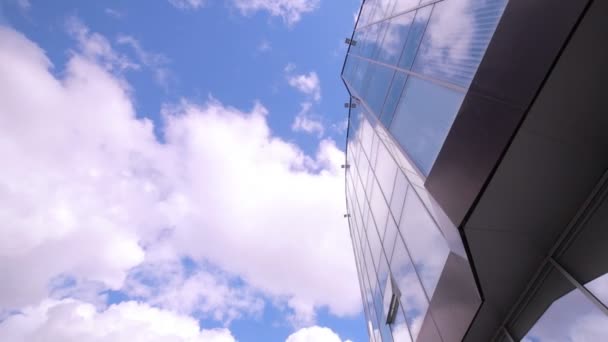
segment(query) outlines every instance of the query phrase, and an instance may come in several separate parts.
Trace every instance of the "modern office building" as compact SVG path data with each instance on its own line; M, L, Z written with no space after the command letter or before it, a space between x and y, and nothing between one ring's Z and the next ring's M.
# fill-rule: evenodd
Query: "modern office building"
M342 76L349 94L349 123L345 166L347 210L370 341L608 341L608 102L608 0L368 0L364 1L347 50Z

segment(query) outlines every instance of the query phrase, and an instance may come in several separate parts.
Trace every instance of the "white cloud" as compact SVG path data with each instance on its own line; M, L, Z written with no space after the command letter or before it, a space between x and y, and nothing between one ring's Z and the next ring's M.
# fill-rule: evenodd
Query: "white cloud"
M0 28L0 98L0 151L5 167L0 169L0 219L3 223L0 244L0 312L34 305L50 295L52 281L62 277L73 279L78 284L102 284L103 288L121 289L129 272L143 262L156 262L164 258L187 255L198 261L205 260L240 278L247 286L286 304L294 311L306 313L324 306L337 315L356 314L360 309L360 300L348 229L342 214L345 210L343 175L338 168L345 157L332 140L321 140L317 156L307 156L298 147L272 135L267 123L268 111L258 103L247 113L210 99L203 106L185 102L165 109L164 142L160 143L154 135L152 122L136 117L127 86L105 67L110 54L104 39L82 40L82 53L72 53L64 71L50 73L51 64L41 49L22 35L8 28ZM77 37L90 38L94 35L76 25ZM221 288L227 283L208 281L203 277L194 283L206 283ZM177 290L187 286L187 279L176 285Z
M131 47L140 63L152 70L157 83L167 89L171 73L166 66L169 62L169 60L165 55L148 51L143 48L138 40L131 36L127 35L119 35L117 39L117 44L127 45Z
M90 32L88 27L81 22L77 17L70 17L67 22L67 28L68 32L76 41L78 45L77 48L80 53L106 69L111 71L120 72L131 69L136 70L140 69L140 65L136 64L124 55L119 53L113 49L111 44L105 36L95 32Z
M289 85L295 88L299 91L307 95L312 97L316 102L320 101L321 97L321 89L319 77L315 71L312 71L307 74L291 74L296 67L292 64L288 64L284 69L287 74L287 80Z
M294 132L305 132L311 134L316 134L319 138L323 136L325 130L324 126L320 120L316 119L310 115L310 111L313 104L309 102L305 102L301 104L301 109L294 119L291 128Z
M345 118L345 119L336 123L333 123L332 126L331 126L334 131L339 134L345 134L348 128L348 118Z
M243 15L250 15L259 11L267 11L272 16L277 16L282 18L284 22L290 26L300 21L303 14L316 10L319 6L320 0L232 0L233 4L240 10Z
M289 336L286 340L286 342L342 342L342 339L334 332L330 328L315 326L310 326L312 327L303 328L295 332ZM343 342L350 342L350 340L346 340Z
M106 8L104 11L107 15L116 19L120 19L124 17L125 16L125 12L110 8Z
M149 304L183 314L191 314L197 317L211 318L229 325L232 320L242 317L243 315L254 316L260 315L264 307L264 301L255 291L247 286L233 286L229 283L233 280L229 275L218 272L213 272L203 269L187 270L180 262L160 262L144 264L131 271L125 287L125 292L133 297L144 300Z
M168 0L171 5L181 10L196 10L203 7L205 5L205 1L203 0Z
M48 342L79 342L83 341L98 342L128 342L137 341L160 342L168 341L193 342L234 342L235 339L228 329L200 329L198 322L192 318L179 315L169 311L160 310L147 305L134 302L125 302L110 306L107 310L99 312L93 305L70 299L60 301L46 300L37 306L25 308L21 313L8 318L0 324L0 340L15 342L43 341Z

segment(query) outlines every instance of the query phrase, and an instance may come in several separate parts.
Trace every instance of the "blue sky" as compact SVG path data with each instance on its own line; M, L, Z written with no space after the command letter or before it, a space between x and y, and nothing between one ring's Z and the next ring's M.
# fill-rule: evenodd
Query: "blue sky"
M287 0L176 0L140 2L108 1L103 2L3 0L0 4L0 101L0 150L9 166L0 171L0 198L7 209L1 213L9 242L0 243L4 280L0 288L0 340L27 341L37 336L49 341L131 341L138 338L150 341L365 341L367 337L347 225L344 219L344 182L342 170L346 112L342 105L347 95L339 76L346 49L343 40L351 33L359 1Z

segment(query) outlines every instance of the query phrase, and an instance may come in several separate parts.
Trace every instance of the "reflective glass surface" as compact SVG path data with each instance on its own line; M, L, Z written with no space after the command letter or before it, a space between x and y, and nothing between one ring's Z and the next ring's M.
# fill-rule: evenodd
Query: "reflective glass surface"
M442 146L463 100L464 94L421 79L410 77L404 89L404 93L398 106L390 127L390 131L396 139L426 176L429 172Z
M427 6L417 10L408 36L405 43L399 64L399 67L405 69L410 69L415 59L429 19L433 6Z
M424 183L443 144L505 6L507 0L446 0L434 2L429 0L368 0L363 2L360 17L353 38L357 43L349 49L342 76L357 108L350 111L347 145L347 162L350 166L347 178L351 230L359 272L371 337L379 341L393 340L402 341L416 340L420 334L431 339L442 335L439 331L452 331L453 324L467 324L473 319L470 308L477 308L480 303L472 274L458 231L424 187ZM433 319L435 292L457 290L458 286L467 288L473 295L467 298L467 311L451 307L455 313L464 316L457 323ZM394 324L386 325L386 307L391 291L386 290L392 275L401 294L401 300ZM459 284L441 284L443 272L455 253L463 262L450 264L449 274L458 273L461 279ZM449 293L442 293L441 298L451 298ZM458 331L467 331L465 325Z
M432 297L436 287L444 265L450 251L446 241L435 224L417 195L413 190L407 194L400 225L404 240L414 262L414 264L429 297Z
M401 138L397 140L408 153L414 155L415 162L426 176L430 169L458 110L469 85L481 61L506 5L507 0L449 0L437 1L399 0L365 1L362 12L362 18L353 36L357 43L349 52L343 74L351 93L362 101L371 114L380 117L385 127L393 127L396 117L398 126L390 131L395 135L400 134ZM412 127L411 123L421 121L429 112L433 115L419 127ZM435 85L435 89L425 86L424 82ZM415 95L406 95L411 86ZM421 131L422 135L411 136L412 132ZM431 132L429 128L436 128L438 132ZM418 98L418 103L409 104ZM405 126L410 131L402 131ZM400 97L402 103L397 107ZM409 150L405 143L410 143Z
M431 314L433 309L430 305L451 248L441 233L444 229L458 236L454 225L439 228L436 215L442 213L441 208L428 208L434 205L424 187L412 186L412 181L420 183L415 170L401 153L384 127L370 114L362 110L357 117L351 117L351 121L359 119L357 132L349 131L347 158L355 158L354 162L346 161L350 166L347 172L347 191L352 236L359 265L361 286L368 313L371 317L373 336L384 341L390 338L404 340L415 339L424 332L424 336L439 336L442 324L448 327L455 322L436 322ZM401 321L397 320L392 324L386 325L386 307L392 292L386 291L390 277L394 277L396 286L401 294L399 308ZM448 285L442 288L461 291L463 286L470 286L470 291L477 294L469 265L465 262L459 278L469 278L463 283ZM475 297L467 305L475 309L481 301ZM466 324L471 316L460 321Z
M393 337L395 341L404 341L408 342L412 340L409 330L406 324L405 317L403 311L399 308L395 321L391 327Z
M380 119L385 127L390 127L394 114L395 110L400 98L408 76L405 73L397 71L395 73L385 100Z
M407 324L414 340L417 338L429 305L427 298L423 290L413 264L408 254L406 247L399 236L396 241L396 246L391 261L391 271L400 289L402 289L401 301Z
M387 22L387 26L384 38L379 52L378 59L381 62L393 65L396 65L401 55L405 41L406 40L414 18L415 12L410 12L391 19Z
M421 0L403 0L399 1L396 1L396 3L393 9L393 14L397 14L414 8L419 5L420 1ZM424 0L422 1L425 2Z
M564 341L608 341L608 317L581 292L560 275L558 271L553 269L533 299L528 306L528 312L543 312L541 317L536 321L522 340L527 342ZM525 312L523 320L527 319L532 320Z
M477 69L500 18L506 4L506 0L446 0L435 4L412 70L439 79L464 87L468 87Z
M608 273L598 277L592 281L585 284L585 287L597 298L606 306L608 307Z

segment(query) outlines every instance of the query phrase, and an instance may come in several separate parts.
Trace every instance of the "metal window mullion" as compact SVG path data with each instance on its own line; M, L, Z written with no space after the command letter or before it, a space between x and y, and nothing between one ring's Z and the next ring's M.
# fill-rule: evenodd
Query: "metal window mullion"
M425 7L433 5L436 3L443 1L444 0L434 0L427 2L405 10L399 12L395 14L390 15L390 16L365 25L359 28L356 28L355 31L361 30L379 23L390 20L394 18Z
M424 180L426 180L426 176L421 172L415 162L413 162L409 156L405 151L401 145L395 141L391 134L389 134L390 138L395 146L397 146L398 151L406 158L410 165L410 166L414 168L417 174ZM368 111L373 113L368 105L364 99L360 98L358 92L353 89L353 92L358 99L362 106ZM406 172L404 172L406 179L410 182ZM401 168L400 164L398 162L397 165ZM344 81L347 83L349 81Z
M516 342L512 335L511 334L506 327L503 326L503 330L504 334L510 342Z
M574 285L593 303L606 315L608 315L608 308L583 285L552 257L548 257L549 261L566 279Z
M366 57L352 53L349 53L348 56L350 56L365 60L371 63L379 65L405 73L411 76L431 82L436 84L459 92L466 93L468 89L461 86L456 85L452 83L437 79L433 77L422 74L406 69L386 63Z

